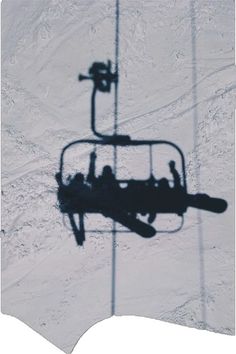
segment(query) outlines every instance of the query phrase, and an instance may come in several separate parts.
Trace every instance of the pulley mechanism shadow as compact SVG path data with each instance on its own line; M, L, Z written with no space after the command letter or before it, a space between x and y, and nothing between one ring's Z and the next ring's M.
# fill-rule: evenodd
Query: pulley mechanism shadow
M59 171L56 175L56 180L58 184L58 199L60 212L68 215L72 229L78 245L83 245L86 234L84 219L85 214L93 214L97 213L109 218L125 227L125 232L131 232L145 238L152 238L159 232L177 232L183 227L183 218L189 207L200 209L216 213L223 213L227 207L227 203L224 199L213 198L205 194L188 194L187 186L184 154L178 146L170 141L160 140L133 140L129 135L120 135L115 132L111 135L106 135L98 131L96 125L96 92L111 93L112 84L118 84L118 72L112 72L111 62L106 63L95 62L91 67L87 76L79 74L79 81L86 80L92 80L93 86L91 101L91 129L95 137L94 139L86 139L74 141L64 147L61 153ZM118 151L123 148L145 147L149 153L149 176L146 180L137 178L123 179L118 179L111 165L104 162L101 174L98 176L96 166L100 147L106 147ZM92 147L89 157L88 171L84 173L77 171L73 176L65 180L63 176L65 165L65 154L68 149L76 145L80 147L84 143ZM153 172L153 161L156 150L160 146L174 149L180 160L179 169L173 158L167 162L170 178L165 177L157 178ZM172 230L159 230L152 225L158 214L175 214L181 218L180 226ZM102 232L97 224L94 231ZM76 221L79 216L79 222Z

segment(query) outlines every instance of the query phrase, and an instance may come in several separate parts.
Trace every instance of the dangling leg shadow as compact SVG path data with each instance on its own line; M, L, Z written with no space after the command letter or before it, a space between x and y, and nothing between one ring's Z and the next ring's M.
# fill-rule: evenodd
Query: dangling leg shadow
M72 229L75 236L76 241L79 246L82 246L84 241L85 241L85 236L84 219L84 215L83 213L79 213L79 229L77 226L75 220L75 215L71 213L68 214Z

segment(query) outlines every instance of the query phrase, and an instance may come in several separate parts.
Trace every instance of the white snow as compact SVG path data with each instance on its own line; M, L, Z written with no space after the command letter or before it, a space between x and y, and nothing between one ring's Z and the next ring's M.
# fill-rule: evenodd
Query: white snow
M130 1L120 0L120 66L119 131L138 139L164 139L172 141L181 147L186 157L188 190L191 194L197 191L196 173L199 173L201 192L228 200L228 210L222 215L201 212L201 224L196 210L189 209L186 215L184 228L176 234L159 234L149 241L134 234L118 234L116 252L116 315L140 315L228 334L234 334L234 231L233 218L234 176L233 172L234 150L235 69L234 62L234 2L209 0L168 0ZM92 86L90 82L78 82L78 73L86 73L92 62L114 60L115 1L76 0L4 0L2 6L2 69L3 73L2 86L3 107L2 140L3 161L2 166L3 233L2 238L2 311L22 320L66 352L71 352L79 337L93 324L111 315L112 238L110 234L88 234L84 247L77 247L72 232L57 207L56 182L54 176L58 169L61 149L73 140L92 136L90 129L90 98ZM97 101L99 129L111 132L113 121L113 94L99 94ZM100 217L89 217L87 222L92 228L109 227L110 223ZM132 163L136 172L145 170L145 156L139 153L138 164ZM169 163L169 153L163 151L156 161L157 166ZM127 153L123 153L124 162L120 161L121 173L125 172L124 166L131 166ZM87 158L84 150L77 149L76 153L83 166ZM198 117L196 146L194 150L194 120ZM193 28L196 38L196 61L193 60ZM195 4L195 29L191 8ZM201 229L203 244L202 254L199 236ZM203 307L206 315L203 319Z

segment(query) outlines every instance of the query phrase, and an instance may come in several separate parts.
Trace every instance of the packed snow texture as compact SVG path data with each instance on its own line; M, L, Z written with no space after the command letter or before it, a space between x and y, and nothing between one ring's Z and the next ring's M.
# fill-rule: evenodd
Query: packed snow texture
M234 172L234 120L235 98L234 33L234 1L228 0L131 0L120 0L120 74L119 97L119 132L128 134L137 139L166 139L179 145L185 154L188 189L189 193L201 192L227 200L229 209L221 215L188 209L183 230L174 234L158 234L152 239L143 239L135 234L117 234L116 253L116 282L115 315L139 315L227 334L234 334ZM69 142L84 137L93 137L90 128L90 108L91 82L78 82L78 73L85 73L94 61L114 60L115 20L115 0L5 0L2 4L2 96L3 100L2 147L2 198L3 204L2 229L2 311L22 320L67 353L71 352L80 336L96 322L111 316L112 258L112 237L110 233L87 233L84 247L77 246L67 219L60 213L57 203L57 186L54 176L58 169L61 149ZM112 134L114 95L99 93L97 101L99 130ZM146 171L146 155L139 152L131 158L125 152L120 158L120 171L137 160L136 171ZM87 219L94 229L104 228L104 222L102 216ZM86 159L85 151L77 149L76 155L78 164ZM168 164L169 154L164 151L156 157ZM106 228L111 224L105 219Z

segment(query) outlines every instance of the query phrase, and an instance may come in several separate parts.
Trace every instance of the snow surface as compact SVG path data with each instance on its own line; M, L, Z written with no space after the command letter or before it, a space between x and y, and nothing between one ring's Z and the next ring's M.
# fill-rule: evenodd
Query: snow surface
M234 334L234 188L234 120L235 98L234 33L234 1L228 0L148 0L120 0L120 46L119 131L138 139L167 139L179 145L186 156L188 189L189 193L195 193L200 185L201 192L226 199L229 205L227 211L220 215L189 209L185 218L184 228L176 234L159 234L149 241L134 234L118 234L116 249L116 292L115 315L140 315L227 334ZM2 70L2 96L3 100L2 147L3 156L2 171L3 228L2 235L2 311L22 320L67 353L71 352L79 337L96 322L111 316L112 237L110 233L97 234L89 233L83 247L77 247L72 232L57 207L57 187L54 176L58 169L60 152L64 145L76 139L92 136L90 129L90 106L91 82L78 83L78 73L86 73L92 62L114 60L115 0L4 0L2 6ZM99 94L97 105L100 130L111 132L113 121L113 95ZM95 228L109 226L109 222L98 217L86 221ZM145 159L140 152L133 169L145 171ZM128 167L131 162L124 152L120 168ZM77 150L78 161L86 161L85 151ZM167 165L170 155L164 151L159 157Z

